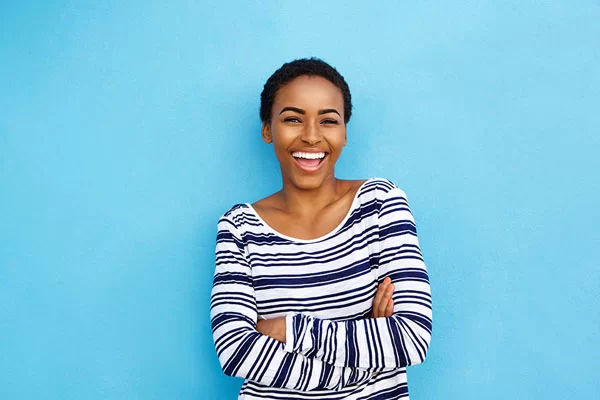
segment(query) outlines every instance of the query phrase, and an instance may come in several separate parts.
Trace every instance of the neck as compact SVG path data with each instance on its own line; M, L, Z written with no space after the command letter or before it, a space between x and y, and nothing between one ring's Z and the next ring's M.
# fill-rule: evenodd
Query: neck
M303 189L298 187L291 181L283 179L283 188L281 192L280 191L284 209L293 214L310 214L323 209L338 199L338 182L333 173L327 177L319 187L311 189Z

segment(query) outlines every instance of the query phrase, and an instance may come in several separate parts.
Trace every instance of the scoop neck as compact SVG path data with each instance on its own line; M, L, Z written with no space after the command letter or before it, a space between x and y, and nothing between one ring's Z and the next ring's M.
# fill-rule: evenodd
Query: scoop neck
M337 233L345 224L354 210L360 194L366 184L376 178L370 178L361 184L354 195L352 202L348 211L340 223L331 231L319 237L311 239L301 239L286 235L278 231L266 223L250 203L245 203L245 204L263 226L273 234L288 241L302 243L312 243L324 240Z

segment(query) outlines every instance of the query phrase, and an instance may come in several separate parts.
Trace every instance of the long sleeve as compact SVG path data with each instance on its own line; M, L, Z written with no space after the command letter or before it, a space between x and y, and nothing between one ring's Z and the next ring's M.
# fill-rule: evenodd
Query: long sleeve
M222 368L226 375L245 378L258 383L274 387L306 391L323 389L338 390L365 382L371 379L371 372L363 369L343 367L336 367L319 360L284 351L282 343L256 331L257 309L251 271L246 255L241 235L232 218L227 214L219 220L216 250L216 266L211 297L211 308L210 312L214 344Z
M359 320L337 321L316 318L303 314L289 314L286 318L286 351L324 361L336 367L354 367L377 370L382 369L395 369L424 362L430 341L432 326L432 313L429 280L418 242L415 223L404 192L395 186L383 197L378 216L379 242L379 259L377 276L380 283L388 275L394 285L394 305L393 316L386 318L371 318Z

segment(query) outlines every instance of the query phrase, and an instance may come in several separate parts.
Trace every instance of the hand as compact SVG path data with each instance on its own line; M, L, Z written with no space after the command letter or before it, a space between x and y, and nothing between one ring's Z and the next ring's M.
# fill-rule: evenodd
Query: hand
M377 291L375 297L373 301L373 307L371 315L371 318L386 317L390 317L393 312L393 301L392 296L394 288L390 278L386 277L381 284L378 285ZM378 372L373 372L372 375L373 377L377 376Z
M376 294L373 301L373 309L371 314L371 318L388 317L392 315L394 306L392 296L394 288L390 278L386 277L380 285L378 286Z
M286 344L286 318L283 316L271 319L262 319L257 322L257 331L263 334L279 341Z

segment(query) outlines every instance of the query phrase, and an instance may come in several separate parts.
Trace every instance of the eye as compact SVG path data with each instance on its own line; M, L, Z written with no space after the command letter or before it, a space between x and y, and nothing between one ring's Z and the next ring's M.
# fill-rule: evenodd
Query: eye
M284 122L296 123L300 123L301 122L299 118L295 117L288 117L284 119Z
M334 119L327 119L322 121L323 124L336 124L337 126L338 122L338 121Z

